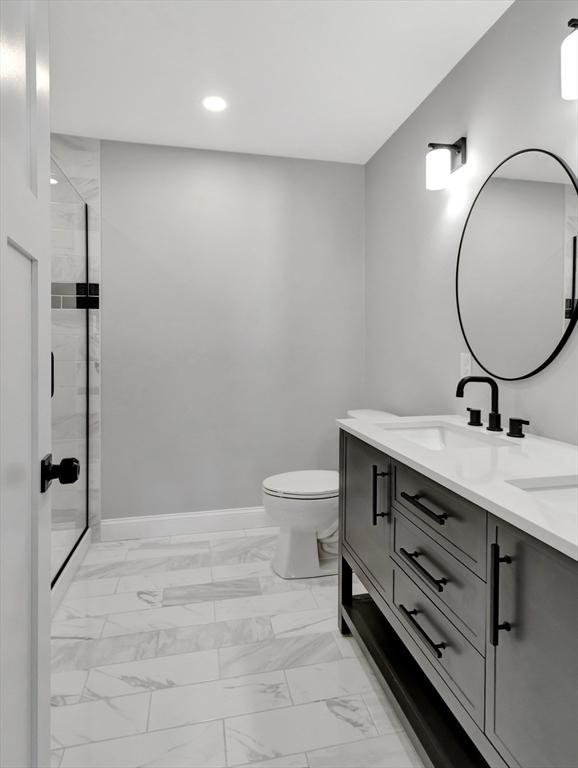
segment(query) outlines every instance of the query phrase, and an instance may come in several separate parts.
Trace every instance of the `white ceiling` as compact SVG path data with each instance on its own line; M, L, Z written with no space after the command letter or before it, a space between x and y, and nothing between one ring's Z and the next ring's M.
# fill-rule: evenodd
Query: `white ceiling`
M52 126L54 131L109 139L359 163L365 163L509 6L512 0L51 0L51 48ZM225 96L230 106L224 113L208 113L201 105L202 97L214 94Z

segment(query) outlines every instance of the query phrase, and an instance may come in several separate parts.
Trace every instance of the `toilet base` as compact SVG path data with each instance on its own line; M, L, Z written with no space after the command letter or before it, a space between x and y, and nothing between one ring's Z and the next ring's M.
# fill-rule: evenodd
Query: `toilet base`
M338 574L338 557L326 557L320 558L316 531L297 529L286 529L282 528L279 535L276 553L272 563L272 568L277 575L285 579L308 578Z

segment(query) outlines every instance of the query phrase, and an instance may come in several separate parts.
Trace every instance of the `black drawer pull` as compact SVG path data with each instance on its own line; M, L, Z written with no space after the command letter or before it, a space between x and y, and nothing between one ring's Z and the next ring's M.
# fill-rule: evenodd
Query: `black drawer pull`
M405 548L400 548L400 553L405 560L410 563L413 568L431 585L439 592L443 591L445 585L449 583L447 578L444 577L437 579L428 572L422 565L417 562L417 558L422 554L417 550L410 554Z
M421 497L419 493L412 496L403 491L401 493L401 497L410 503L422 512L440 525L444 525L449 516L447 513L443 513L439 514L434 512L419 501Z
M378 521L377 517L388 517L390 512L378 512L378 478L389 476L389 472L384 471L382 472L378 472L378 465L372 465L372 522L375 527ZM388 507L389 505L389 499L388 501Z
M446 648L447 644L444 642L434 643L433 641L413 617L419 613L418 609L408 610L404 605L400 604L399 608L421 637L432 650L439 660L442 658L442 650Z
M499 599L500 567L500 563L511 564L513 559L507 555L500 558L500 550L498 544L494 543L491 546L491 566L490 564L491 576L490 607L490 641L493 646L498 646L499 636L499 631L503 630L506 631L511 631L511 624L508 622L499 623Z

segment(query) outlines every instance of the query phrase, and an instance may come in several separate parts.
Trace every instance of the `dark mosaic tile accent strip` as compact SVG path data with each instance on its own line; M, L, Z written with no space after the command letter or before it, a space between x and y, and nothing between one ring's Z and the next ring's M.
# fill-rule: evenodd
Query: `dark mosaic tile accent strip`
M99 309L99 297L95 296L62 296L62 309Z
M57 309L99 309L99 301L100 287L98 283L87 283L66 282L61 283L52 283L52 292L51 307Z

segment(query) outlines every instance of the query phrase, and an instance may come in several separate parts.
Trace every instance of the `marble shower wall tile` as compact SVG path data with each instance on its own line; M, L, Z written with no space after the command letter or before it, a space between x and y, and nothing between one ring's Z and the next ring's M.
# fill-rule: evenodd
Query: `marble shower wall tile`
M361 697L346 697L226 719L225 724L226 747L229 765L238 765L300 752L306 752L325 747L356 741L378 735Z
M217 719L245 713L251 713L285 707L290 707L292 703L283 672L268 673L217 681L154 692L152 696L148 730L155 730Z
M116 768L182 768L224 768L226 764L222 722L216 721L197 725L145 733L141 735L94 743L66 749L62 761L61 768L102 768L107 765Z
M101 223L100 200L100 140L52 133L51 140L51 153L72 184L88 205L88 224L89 282L101 284ZM100 391L100 310L90 309L89 314L89 346L87 351L85 339L75 339L64 332L60 320L53 330L53 350L59 363L67 362L83 365L88 357L91 363L90 376L89 432L90 450L94 464L91 468L91 487L88 512L93 541L100 537L100 428L101 414ZM57 186L52 189L54 194L51 206L52 228L52 282L82 282L87 279L84 262L85 244L83 207L58 201ZM63 438L78 434L79 424L63 425ZM79 312L84 316L84 310L62 310L61 314L70 317Z

